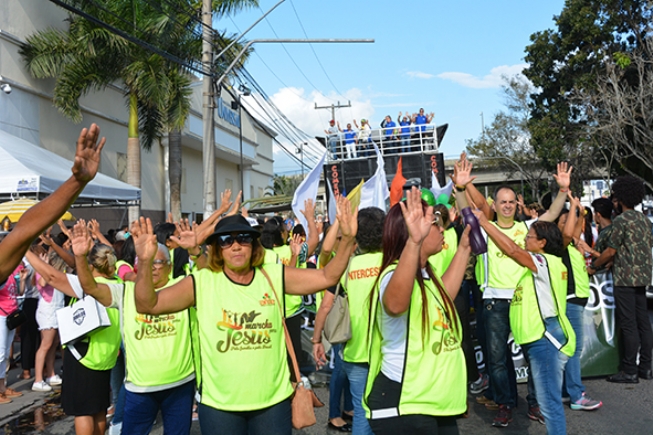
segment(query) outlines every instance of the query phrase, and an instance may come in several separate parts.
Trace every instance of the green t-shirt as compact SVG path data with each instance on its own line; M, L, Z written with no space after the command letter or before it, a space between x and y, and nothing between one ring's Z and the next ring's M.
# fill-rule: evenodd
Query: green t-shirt
M651 284L653 261L652 255L653 239L651 223L643 213L633 210L627 210L613 220L613 229L607 244L617 251L614 260L612 271L615 286L633 287L643 287Z

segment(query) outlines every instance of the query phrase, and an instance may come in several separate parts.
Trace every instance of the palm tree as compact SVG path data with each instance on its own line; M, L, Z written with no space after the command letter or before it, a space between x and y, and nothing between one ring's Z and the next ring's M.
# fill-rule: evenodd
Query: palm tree
M127 149L128 167L127 182L136 187L140 187L140 148L150 149L153 142L162 134L172 132L171 153L181 156L180 132L186 121L190 106L190 79L187 69L120 36L104 27L75 15L69 17L69 30L46 29L30 36L20 50L30 74L36 78L55 78L54 103L61 113L75 122L82 122L79 98L91 91L102 90L116 82L123 83L129 112ZM148 0L98 0L94 2L71 0L70 4L123 32L134 36L187 62L199 59L201 52L201 39L195 31L198 26L191 13L200 11L201 0L165 0L164 5ZM180 215L181 158L171 158L171 181L175 214ZM255 0L214 0L214 9L219 12L230 13L247 6L258 4ZM129 214L130 221L140 216L139 207L131 207Z

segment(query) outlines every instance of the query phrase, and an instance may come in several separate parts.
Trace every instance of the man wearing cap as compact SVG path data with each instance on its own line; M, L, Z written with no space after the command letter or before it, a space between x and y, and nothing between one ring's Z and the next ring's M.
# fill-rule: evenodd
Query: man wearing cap
M335 124L335 120L329 120L329 128L326 130L324 130L327 135L328 150L330 150L332 159L337 161L338 157L338 153L337 153L339 133L338 128Z

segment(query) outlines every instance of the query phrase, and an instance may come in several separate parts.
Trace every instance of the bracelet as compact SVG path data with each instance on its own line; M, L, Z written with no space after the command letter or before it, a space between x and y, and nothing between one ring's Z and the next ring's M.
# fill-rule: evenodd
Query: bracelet
M193 254L189 252L189 256L192 258L196 258L200 257L203 253L201 247L200 248L200 249L198 253L197 254Z
M570 190L567 188L563 189L561 188L560 187L559 191L565 193L566 193Z
M456 184L455 187L455 189L459 192L464 192L466 190L466 186L464 185L460 185Z
M321 344L321 340L316 341L313 339L310 341L314 344Z

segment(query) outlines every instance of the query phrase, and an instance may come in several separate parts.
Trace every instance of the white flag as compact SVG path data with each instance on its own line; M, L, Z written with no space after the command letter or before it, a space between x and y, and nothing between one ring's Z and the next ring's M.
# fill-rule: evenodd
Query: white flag
M359 209L370 207L377 207L386 212L386 201L389 196L389 189L387 183L386 174L384 168L384 161L378 148L376 143L372 142L377 158L377 168L373 176L371 177L362 185L361 198Z
M317 196L321 173L326 159L326 151L317 164L308 174L295 191L292 203L292 208L293 212L304 228L308 239L309 235L309 227L306 218L301 211L304 209L304 200L311 199L315 203Z

